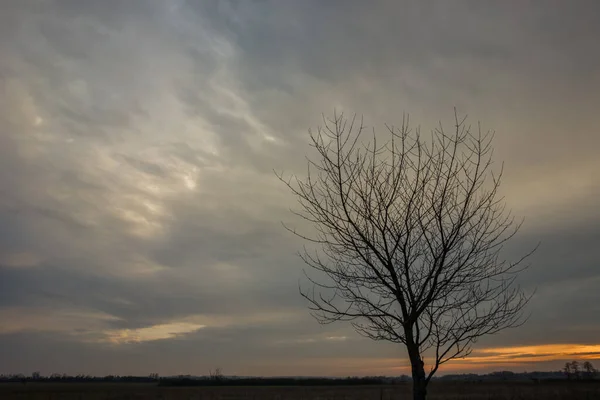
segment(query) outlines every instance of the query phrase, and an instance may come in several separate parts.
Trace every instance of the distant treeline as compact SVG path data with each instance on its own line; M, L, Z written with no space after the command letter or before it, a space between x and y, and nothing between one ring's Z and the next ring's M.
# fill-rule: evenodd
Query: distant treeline
M20 383L39 382L58 382L69 383L104 382L157 383L161 386L319 386L352 385L373 385L388 384L410 380L405 376L399 378L377 377L320 378L316 377L312 378L276 377L201 377L187 376L159 377L155 374L143 377L139 376L124 376L112 375L101 377L82 375L73 376L62 374L55 374L48 376L42 376L38 374L32 374L32 376L26 376L22 374L14 374L10 375L0 375L0 382L16 382Z
M75 375L75 376L63 374L53 374L49 376L43 376L35 374L31 376L26 376L22 374L11 374L7 375L0 375L0 382L19 382L23 383L32 382L122 382L145 383L157 382L159 380L155 377L147 376L148 377L136 376L125 376L111 375L102 377L86 375Z
M16 382L26 384L30 382L60 382L67 383L102 382L125 383L153 383L163 386L334 386L367 385L381 385L400 384L411 381L410 377L406 375L391 377L380 376L335 378L317 377L248 377L224 376L219 373L208 376L198 376L184 375L161 377L155 373L148 376L128 376L110 375L102 377L86 375L53 374L48 376L42 376L38 371L30 375L18 374L0 375L0 382ZM480 382L517 381L524 382L556 381L574 378L563 371L531 372L516 373L509 371L500 371L487 374L467 374L447 375L434 378L435 381ZM595 381L598 377L597 373L592 375L581 375L579 381Z
M240 378L202 379L183 377L185 378L165 378L161 379L159 385L164 386L338 386L361 385L380 385L400 382L399 378L375 377L359 377L337 378L296 378L278 377L274 378L262 377Z

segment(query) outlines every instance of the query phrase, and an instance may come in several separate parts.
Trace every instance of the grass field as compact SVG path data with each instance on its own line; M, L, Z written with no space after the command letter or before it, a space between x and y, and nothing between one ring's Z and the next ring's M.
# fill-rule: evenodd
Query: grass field
M346 400L377 400L410 399L410 385L376 386L309 387L159 387L154 384L116 383L29 383L25 385L18 383L1 383L0 388L0 399L5 400L138 400L146 399L159 400ZM431 384L429 399L436 400L534 400L600 400L600 382L578 383L563 382L531 383L471 383L445 382Z

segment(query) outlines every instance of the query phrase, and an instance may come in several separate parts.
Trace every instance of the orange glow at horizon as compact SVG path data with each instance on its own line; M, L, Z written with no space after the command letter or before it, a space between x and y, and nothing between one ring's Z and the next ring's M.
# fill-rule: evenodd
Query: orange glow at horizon
M459 373L474 372L484 369L499 369L503 368L514 369L537 363L556 361L567 361L576 360L580 361L591 360L600 360L600 344L544 344L538 345L503 347L493 347L474 350L470 356L465 358L452 360L440 366L439 372L444 373L455 372ZM407 359L382 359L375 363L362 363L368 366L360 371L368 374L374 371L401 373L410 375L411 369ZM426 369L430 368L430 358L425 357Z
M545 344L541 345L518 346L508 347L497 347L474 350L470 356L465 358L452 360L440 367L443 370L470 370L491 367L517 367L536 362L542 362L566 360L600 360L600 344Z

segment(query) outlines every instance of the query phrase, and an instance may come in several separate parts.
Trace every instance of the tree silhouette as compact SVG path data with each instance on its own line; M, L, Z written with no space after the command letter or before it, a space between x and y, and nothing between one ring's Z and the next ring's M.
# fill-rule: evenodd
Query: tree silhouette
M596 376L598 371L595 369L590 361L585 361L583 364L583 371L586 379L594 379Z
M316 149L317 159L308 159L307 177L277 175L299 200L300 210L292 211L315 227L313 235L285 226L291 232L317 246L320 250L305 250L299 254L306 264L319 274L318 278L308 277L314 286L311 290L301 290L318 322L350 321L359 333L369 338L403 344L407 350L412 369L414 400L426 399L426 386L441 364L455 358L469 356L472 344L480 337L524 322L522 312L529 299L515 284L516 274L524 268L523 261L531 252L512 263L501 259L501 247L520 229L499 195L502 169L495 175L492 170L492 132L482 133L480 126L475 132L455 114L454 130L449 135L441 125L431 133L431 141L424 140L418 129L412 130L406 117L399 129L387 125L387 139L380 145L374 130L369 143L364 143L365 129L362 119L335 114L333 119L323 118L324 126L310 132L311 146Z
M214 370L209 370L209 376L211 380L216 381L221 381L223 380L223 376L222 369L218 367Z

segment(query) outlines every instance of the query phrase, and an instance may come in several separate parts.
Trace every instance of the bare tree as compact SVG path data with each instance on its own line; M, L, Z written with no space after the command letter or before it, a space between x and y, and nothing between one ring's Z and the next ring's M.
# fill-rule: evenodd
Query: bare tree
M505 328L518 326L524 321L523 310L529 299L515 283L516 274L527 266L522 262L534 251L511 263L500 258L503 246L521 227L506 209L499 190L503 168L496 175L492 170L492 132L482 133L480 126L475 131L455 114L454 132L448 134L440 124L426 141L418 129L411 130L407 116L399 129L387 125L387 139L380 145L374 131L365 144L365 128L362 119L335 114L333 119L323 118L324 126L310 133L311 144L316 150L317 160L309 159L306 178L278 176L299 199L300 209L293 212L314 226L315 234L303 233L285 225L290 231L321 249L312 251L305 248L300 254L305 263L319 273L319 278L308 276L314 287L310 290L301 290L318 322L350 321L360 334L375 340L384 340L405 345L412 368L414 399L425 399L427 385L440 366L450 360L468 356L475 341L483 335L493 334Z
M571 372L572 376L576 379L580 379L581 375L581 371L579 362L575 360L570 363L571 365Z
M158 381L160 380L159 374L157 373L151 373L149 376L149 378L153 380Z
M571 362L566 362L564 368L563 366L563 371L565 374L565 375L569 380L572 379L573 373L571 366Z
M222 369L219 367L218 367L214 370L209 370L209 376L211 380L216 381L221 381L223 380L223 376Z
M597 373L596 367L595 369L590 361L585 361L583 364L583 369L586 379L594 379Z

